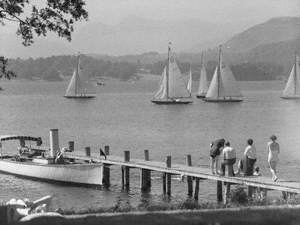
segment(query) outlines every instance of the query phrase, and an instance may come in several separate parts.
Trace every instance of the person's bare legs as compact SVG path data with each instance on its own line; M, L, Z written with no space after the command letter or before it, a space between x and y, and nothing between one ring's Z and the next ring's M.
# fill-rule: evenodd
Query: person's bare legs
M215 174L214 165L215 167L215 158L211 157L209 158L211 158L210 165L212 174Z
M215 159L215 165L216 163L215 172L217 175L219 171L219 156L216 156Z
M275 181L278 179L276 172L276 168L277 162L275 161L270 161L269 163L270 169L272 176L272 180Z

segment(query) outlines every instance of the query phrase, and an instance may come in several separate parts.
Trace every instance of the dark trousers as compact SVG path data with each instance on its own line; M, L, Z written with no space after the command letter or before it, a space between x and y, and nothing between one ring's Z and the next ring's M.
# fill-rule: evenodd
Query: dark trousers
M242 170L245 176L252 176L253 174L254 169L254 165L256 161L256 159L253 159L246 157L242 159L241 162L240 167L241 165L241 170Z
M225 169L226 165L229 166L235 165L233 164L236 162L236 158L232 158L234 159L224 159L224 160L221 164L221 169L223 177L225 174Z

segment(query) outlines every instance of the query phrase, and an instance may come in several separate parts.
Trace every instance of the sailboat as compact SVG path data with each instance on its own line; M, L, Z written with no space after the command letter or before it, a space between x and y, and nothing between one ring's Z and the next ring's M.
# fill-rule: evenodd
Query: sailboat
M185 104L192 103L192 99L190 93L187 88L186 84L179 69L174 57L173 55L171 58L171 49L169 45L168 47L168 57L166 65L164 68L160 82L158 91L156 93L151 101L154 103L159 104Z
M205 97L208 90L208 85L206 69L204 63L203 59L203 55L202 53L201 68L199 80L199 85L198 92L196 96L198 98L203 98Z
M204 101L211 102L238 102L243 101L243 97L237 83L231 70L230 67L222 62L222 52L221 47L220 45L219 52L219 60L218 65L217 65L211 82L206 95L203 99Z
M191 96L192 93L192 75L191 66L190 64L189 77L187 85L187 89L189 92Z
M300 60L296 53L295 54L294 64L291 71L286 85L282 95L281 98L286 99L300 99Z
M64 97L69 98L81 98L79 99L93 98L97 96L93 93L93 87L88 78L85 74L84 75L80 66L80 53L77 57L77 63L76 68L75 68L71 79L65 94Z

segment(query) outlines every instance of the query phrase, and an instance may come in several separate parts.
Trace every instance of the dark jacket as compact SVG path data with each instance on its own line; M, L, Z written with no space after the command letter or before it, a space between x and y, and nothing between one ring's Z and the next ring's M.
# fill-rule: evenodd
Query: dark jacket
M223 139L218 139L214 141L213 141L211 145L210 154L210 156L214 158L219 155L220 155L221 151L221 148L223 148L225 143L225 140Z

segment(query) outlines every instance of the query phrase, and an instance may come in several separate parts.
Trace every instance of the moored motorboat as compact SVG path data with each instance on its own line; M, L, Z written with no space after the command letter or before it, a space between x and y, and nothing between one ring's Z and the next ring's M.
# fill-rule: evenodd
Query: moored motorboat
M1 146L0 169L1 172L7 173L29 178L44 180L52 182L60 182L78 185L102 185L102 164L84 160L80 160L70 157L64 157L64 151L72 151L72 148L61 150L60 151L58 139L58 130L53 128L50 132L50 149L42 148L41 147L42 142L40 138L25 136L12 135L0 136ZM4 142L9 140L19 140L20 144L17 154L3 153L3 146ZM25 141L35 142L36 146L27 146Z

